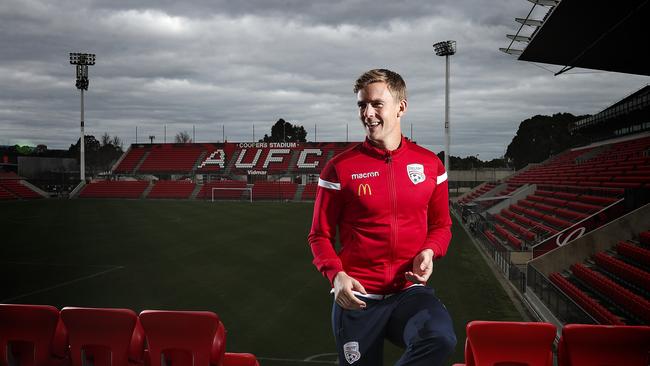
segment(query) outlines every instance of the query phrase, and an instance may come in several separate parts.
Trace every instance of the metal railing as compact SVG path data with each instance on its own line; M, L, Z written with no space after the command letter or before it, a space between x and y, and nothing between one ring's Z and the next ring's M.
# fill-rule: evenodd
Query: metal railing
M571 323L588 324L600 324L595 319L576 303L554 284L548 280L548 278L535 269L531 264L527 267L528 276L527 274L528 287L532 289L535 294L556 317L565 324Z

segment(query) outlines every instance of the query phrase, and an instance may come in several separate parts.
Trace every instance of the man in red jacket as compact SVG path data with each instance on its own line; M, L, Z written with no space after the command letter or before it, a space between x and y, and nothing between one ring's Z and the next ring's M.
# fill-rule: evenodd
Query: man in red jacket
M443 165L434 153L416 145L402 136L400 122L407 109L406 84L398 73L378 68L364 73L355 83L359 116L366 133L366 141L332 158L321 172L315 204L311 231L308 238L316 267L332 282L334 298L332 322L340 365L383 365L383 343L385 338L406 349L397 365L442 365L453 351L456 341L451 319L446 309L426 284L432 272L433 260L445 255L451 236L451 220L449 215L447 174ZM337 226L339 233L340 251L335 250Z

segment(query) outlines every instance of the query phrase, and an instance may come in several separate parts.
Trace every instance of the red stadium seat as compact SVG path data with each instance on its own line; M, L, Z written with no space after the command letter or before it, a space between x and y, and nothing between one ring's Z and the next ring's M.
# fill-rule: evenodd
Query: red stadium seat
M650 348L650 326L617 326L570 324L563 328L558 351L558 366L567 366L597 365L618 366L646 366L650 364L649 352Z
M161 358L175 366L209 366L215 337L219 321L218 317L214 312L200 311L176 311L146 310L140 313L140 319L146 335L151 365L161 365ZM216 349L223 349L217 344Z
M143 362L144 341L142 328L139 323L136 313L129 309L64 307L61 311L61 316L69 333L70 351L72 366L79 366L86 365L90 362L95 366L125 366Z
M32 305L0 304L0 366L15 365L42 366L63 364L66 356L67 334L59 315L59 310L53 306L43 305Z
M466 358L467 366L500 365L545 366L551 366L553 362L553 353L552 348L556 333L556 327L550 323L518 322L473 321L467 324L467 341L466 346L470 349L471 357L467 356L468 350L466 349Z
M175 366L259 366L254 355L245 353L231 353L225 352L225 345L226 335L225 328L215 313L204 311L175 311L145 310L140 315L140 319L144 328L149 349L150 365L160 365L163 358L167 364L171 364Z
M213 366L260 366L255 356L249 353L233 353L225 352L226 336L226 331L222 322L219 322L212 346L212 349L210 357L210 364Z

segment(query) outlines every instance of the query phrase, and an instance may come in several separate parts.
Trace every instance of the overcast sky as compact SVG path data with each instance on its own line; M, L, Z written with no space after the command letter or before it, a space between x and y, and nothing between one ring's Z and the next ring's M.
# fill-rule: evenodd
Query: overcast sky
M532 3L522 0L321 0L249 0L145 1L99 0L0 0L0 144L45 144L50 148L66 148L79 137L79 91L74 88L75 71L68 61L68 52L88 52L97 54L97 64L90 67L90 86L86 96L86 133L99 137L103 132L119 136L126 144L134 143L137 125L139 142L148 142L148 135L156 135L155 142L163 142L165 124L169 143L177 132L195 129L197 142L221 142L223 128L228 141L248 141L262 137L279 118L304 126L311 141L317 128L317 141L345 141L349 125L349 141L361 140L364 134L356 115L356 98L352 91L353 81L366 70L381 67L398 71L406 80L409 93L409 110L402 120L404 133L421 144L437 152L444 148L444 58L435 56L432 43L449 39L457 40L458 52L452 57L451 102L452 155L477 155L484 160L502 155L521 121L536 114L567 112L575 114L594 114L650 82L648 77L582 70L556 77L548 70L559 71L559 66L527 64L497 50L508 45L505 35L519 29L513 18L526 16Z

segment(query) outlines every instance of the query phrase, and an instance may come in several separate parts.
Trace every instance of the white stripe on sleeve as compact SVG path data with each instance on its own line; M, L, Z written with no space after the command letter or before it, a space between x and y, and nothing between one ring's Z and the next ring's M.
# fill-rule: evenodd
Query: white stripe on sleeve
M446 181L448 177L447 174L447 172L446 172L441 175L437 177L437 183L438 185Z
M319 186L324 188L336 190L340 190L341 188L340 183L335 183L324 180L320 178L319 177L318 186Z

